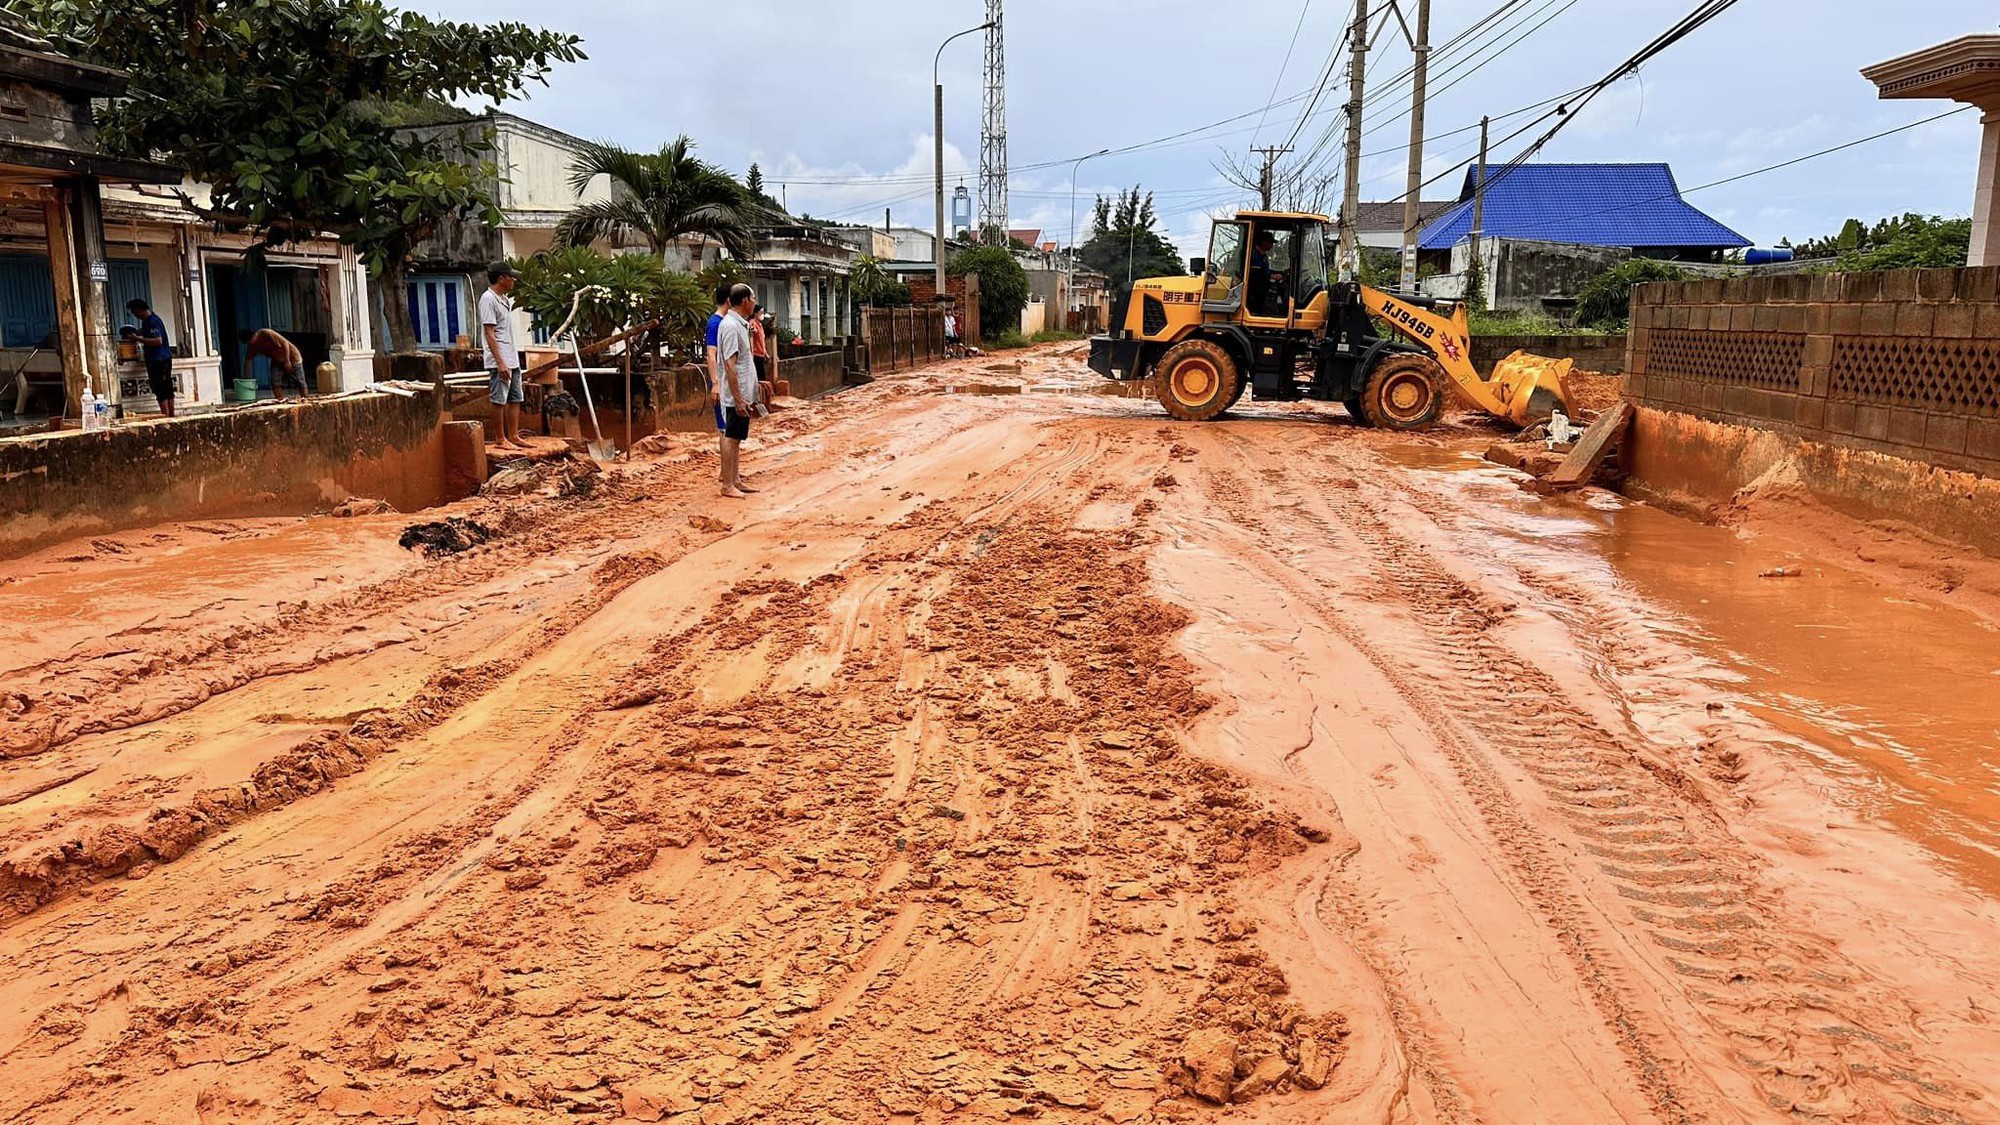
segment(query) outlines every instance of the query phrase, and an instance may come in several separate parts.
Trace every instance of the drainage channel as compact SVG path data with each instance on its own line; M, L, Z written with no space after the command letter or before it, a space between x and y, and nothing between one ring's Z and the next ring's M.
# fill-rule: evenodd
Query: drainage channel
M1608 577L1685 622L1691 641L1726 674L1751 711L1787 734L1824 769L1846 781L1844 798L1921 842L1970 883L2000 894L2000 684L2000 631L1966 611L1891 588L1862 572L1797 554L1778 543L1695 522L1605 493L1550 501L1519 488L1519 475L1455 450L1411 446L1384 455L1461 497L1513 562L1543 566L1558 558L1572 572ZM1794 577L1763 577L1781 569Z

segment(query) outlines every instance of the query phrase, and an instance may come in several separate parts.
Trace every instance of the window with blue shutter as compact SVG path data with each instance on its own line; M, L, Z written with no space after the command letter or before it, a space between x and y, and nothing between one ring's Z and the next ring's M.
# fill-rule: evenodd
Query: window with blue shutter
M20 254L0 254L0 346L33 348L54 330L56 319L52 277L47 260L44 256Z
M431 350L442 350L454 346L458 336L465 333L464 280L462 276L438 275L413 275L408 282L408 299L410 315L419 348Z

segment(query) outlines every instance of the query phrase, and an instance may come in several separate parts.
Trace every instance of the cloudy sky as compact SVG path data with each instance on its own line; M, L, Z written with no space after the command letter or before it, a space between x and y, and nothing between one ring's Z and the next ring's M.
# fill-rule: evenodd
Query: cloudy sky
M985 20L981 1L741 0L726 6L727 28L692 4L646 0L406 0L407 7L453 18L525 21L582 35L590 60L563 68L514 111L578 135L649 148L685 132L704 156L741 174L754 160L795 212L853 221L932 223L930 62L942 38ZM1173 235L1191 245L1212 213L1243 201L1215 169L1229 154L1244 160L1250 145L1295 144L1304 179L1338 176L1344 57L1324 98L1310 101L1351 12L1351 0L1148 0L1006 0L1011 224L1068 239L1071 160L1087 153L1193 134L1081 165L1076 223L1087 225L1091 194L1138 184L1154 192ZM1992 0L1745 0L1591 104L1538 159L1670 162L1683 189L1738 175L1943 112L1945 102L1881 102L1859 68L1960 35L1997 29ZM1542 103L1596 80L1696 5L1694 0L1435 0L1433 43L1444 44L1502 6L1506 17L1434 56L1426 174L1446 173L1476 149L1476 121ZM1761 245L1834 232L1847 217L1969 213L1980 124L1974 111L1834 155L1691 195L1689 199ZM1371 56L1363 198L1399 198L1407 162L1410 53L1392 24ZM947 191L962 180L976 195L983 34L957 40L945 52ZM1495 140L1533 119L1536 109L1496 123ZM1460 176L1452 175L1425 194L1454 196ZM1506 158L1539 129L1494 154Z

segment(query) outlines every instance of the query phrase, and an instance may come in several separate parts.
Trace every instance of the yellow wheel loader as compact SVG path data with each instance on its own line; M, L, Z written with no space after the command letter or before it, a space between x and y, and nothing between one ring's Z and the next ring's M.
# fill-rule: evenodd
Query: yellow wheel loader
M1322 215L1247 211L1214 224L1208 258L1194 260L1194 276L1138 280L1114 314L1111 333L1092 338L1089 365L1105 377L1127 380L1152 379L1158 399L1174 418L1200 421L1218 418L1248 392L1258 400L1342 402L1355 417L1382 429L1421 430L1437 422L1454 385L1465 399L1498 418L1526 427L1567 406L1563 380L1572 364L1518 353L1499 363L1491 377L1482 377L1471 362L1468 318L1463 304L1391 293L1349 282L1330 283L1327 266L1332 224ZM1392 338L1378 333L1378 323L1394 329Z

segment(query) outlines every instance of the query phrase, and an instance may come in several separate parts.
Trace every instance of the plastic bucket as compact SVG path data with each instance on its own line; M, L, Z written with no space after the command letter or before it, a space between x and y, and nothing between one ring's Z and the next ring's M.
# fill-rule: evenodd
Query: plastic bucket
M258 396L258 382L254 379L238 379L233 381L233 390L235 398L239 401L246 402L255 401Z

